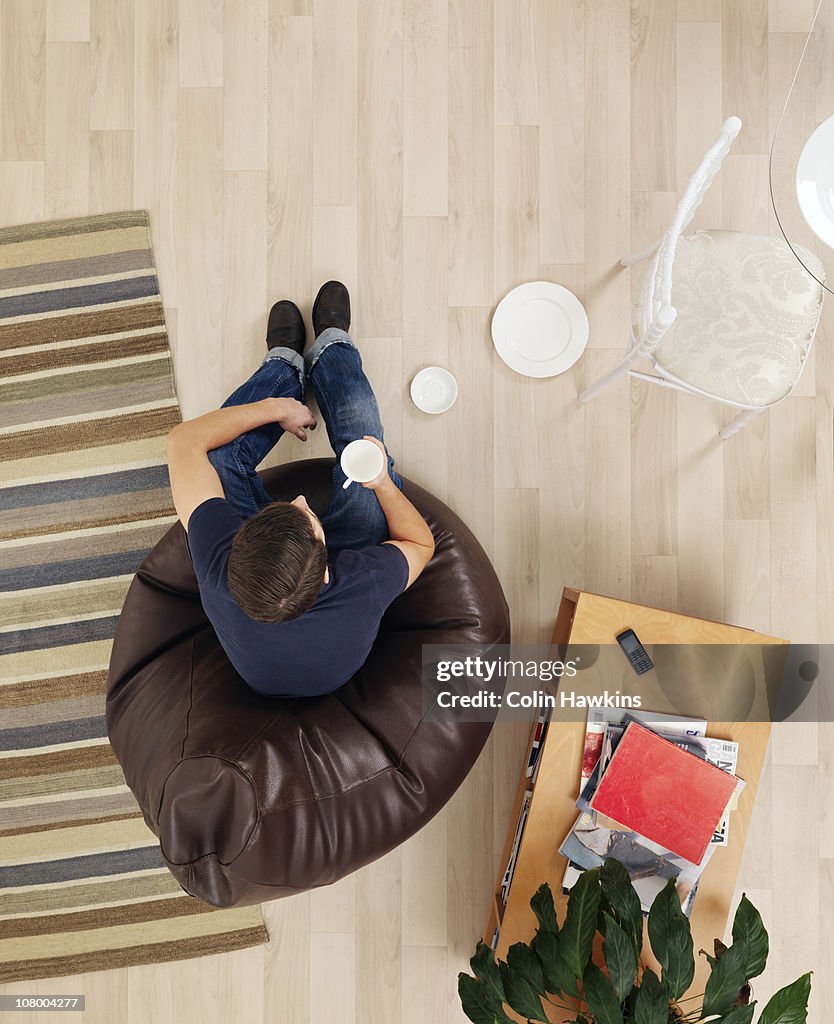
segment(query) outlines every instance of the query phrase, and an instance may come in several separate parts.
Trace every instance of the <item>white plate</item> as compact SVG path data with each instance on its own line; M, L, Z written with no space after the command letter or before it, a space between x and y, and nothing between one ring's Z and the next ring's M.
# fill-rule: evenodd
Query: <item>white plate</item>
M438 414L448 411L456 400L458 392L457 381L451 372L439 366L430 366L418 372L412 380L410 388L411 397L414 403L421 411L431 414Z
M522 374L533 377L549 377L564 372L578 360L586 347L589 331L588 319L583 306L573 293L561 285L545 281L537 281L520 285L508 293L498 305L492 319L492 337L497 352L508 366Z
M816 235L829 246L834 248L834 115L821 123L806 141L799 158L796 173L796 193L801 212Z

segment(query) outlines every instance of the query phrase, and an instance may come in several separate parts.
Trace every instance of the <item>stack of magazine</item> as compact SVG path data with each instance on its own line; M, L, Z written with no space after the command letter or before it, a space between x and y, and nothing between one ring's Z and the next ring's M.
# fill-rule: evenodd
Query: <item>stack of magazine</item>
M533 790L529 789L524 793L509 858L501 884L501 895L502 905L506 905L515 870L520 845L527 819Z
M608 855L622 861L640 898L644 914L670 878L674 878L683 911L690 915L701 875L717 847L728 845L731 812L745 783L735 775L739 744L706 736L707 721L651 712L608 708L591 710L587 726L580 781L579 816L559 849L568 860L562 888L568 893L583 870L600 867Z
M508 861L501 883L501 895L502 905L506 905L516 865L519 850L528 815L533 789L529 788L524 793ZM541 709L538 716L531 743L525 777L530 780L531 787L535 784L540 766L542 749L551 716L551 708Z

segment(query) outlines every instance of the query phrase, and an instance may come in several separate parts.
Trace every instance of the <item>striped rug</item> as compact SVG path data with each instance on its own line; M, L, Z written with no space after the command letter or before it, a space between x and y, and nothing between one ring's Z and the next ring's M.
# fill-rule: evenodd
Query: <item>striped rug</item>
M0 981L17 981L195 957L267 942L259 907L219 910L187 895L164 866L157 839L145 824L107 740L104 714L107 666L117 618L134 570L174 517L165 462L165 434L180 418L146 210L19 226L0 230L0 753Z

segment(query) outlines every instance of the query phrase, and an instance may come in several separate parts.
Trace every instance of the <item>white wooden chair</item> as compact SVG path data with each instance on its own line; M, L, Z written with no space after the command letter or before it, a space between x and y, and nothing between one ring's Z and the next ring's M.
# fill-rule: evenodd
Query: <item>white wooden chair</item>
M578 396L584 403L624 375L714 399L741 411L719 432L722 439L730 436L756 416L789 395L797 383L808 356L821 311L823 287L802 267L784 239L720 230L698 231L688 236L683 235L741 127L740 118L730 117L689 181L668 230L654 246L620 260L625 267L651 258L638 286L632 312L629 344L623 361ZM821 262L807 250L802 256L822 275ZM648 363L649 373L635 368L642 360Z

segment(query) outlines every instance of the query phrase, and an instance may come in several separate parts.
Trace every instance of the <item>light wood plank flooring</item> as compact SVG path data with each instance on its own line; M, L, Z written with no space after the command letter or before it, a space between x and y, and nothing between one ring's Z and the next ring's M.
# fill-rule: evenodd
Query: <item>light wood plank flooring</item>
M267 306L288 295L308 312L314 290L331 275L347 281L354 298L354 331L379 394L391 446L404 472L441 495L470 523L497 565L509 597L518 641L547 637L563 584L745 625L800 640L831 640L834 621L834 476L832 472L833 303L827 308L812 364L795 396L723 445L716 436L724 415L716 405L627 382L580 409L576 391L615 362L625 343L630 276L614 266L619 256L652 240L673 209L675 195L726 115L740 114L745 128L698 216L698 223L766 232L774 228L766 178L768 145L813 11L810 0L353 0L0 0L0 224L134 207L148 207L185 416L215 407L261 357ZM483 925L524 740L517 728L497 731L473 772L447 809L405 847L330 889L264 905L270 945L216 958L6 987L7 991L86 992L89 1021L134 1024L285 1021L295 1024L458 1024L455 982ZM831 904L834 870L832 725L777 730L740 879L771 928L771 966L755 988L760 999L808 968L815 969L812 1020L827 1021L834 996L834 943L820 912ZM564 283L584 298L592 324L589 352L572 373L547 381L522 380L492 356L490 311L510 286L539 277ZM428 362L448 365L460 380L461 397L451 414L433 420L416 412L405 397L409 378ZM289 438L280 458L304 458L311 452ZM327 440L317 435L311 454L324 453Z

